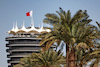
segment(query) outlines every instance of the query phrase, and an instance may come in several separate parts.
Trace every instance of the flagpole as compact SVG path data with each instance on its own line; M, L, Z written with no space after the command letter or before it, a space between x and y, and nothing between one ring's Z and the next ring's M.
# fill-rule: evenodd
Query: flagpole
M34 26L33 15L33 9L32 11L31 22L31 26Z
M26 16L30 16L31 18L31 26L35 27L34 26L33 15L33 10L31 10L31 11L26 13Z

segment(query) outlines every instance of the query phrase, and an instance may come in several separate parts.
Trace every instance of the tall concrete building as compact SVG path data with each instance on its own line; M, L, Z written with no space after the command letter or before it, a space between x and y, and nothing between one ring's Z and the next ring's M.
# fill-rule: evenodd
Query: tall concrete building
M47 33L51 31L50 29L44 29L43 26L41 28L37 27L34 27L34 25L30 26L32 27L25 28L24 23L23 26L20 28L18 28L17 25L18 24L16 24L15 28L13 24L13 28L9 31L8 32L9 36L11 33L11 36L7 37L6 36L6 40L7 42L6 47L8 47L6 51L9 53L7 56L9 58L8 63L9 64L8 67L12 67L14 65L19 63L20 62L20 58L22 58L26 56L28 56L28 54L32 54L33 52L37 52L38 53L41 48L41 47L45 47L43 46L39 46L39 43L41 40L40 36L39 38L38 36L43 33L46 33L47 31ZM51 48L54 48L56 46L51 46Z

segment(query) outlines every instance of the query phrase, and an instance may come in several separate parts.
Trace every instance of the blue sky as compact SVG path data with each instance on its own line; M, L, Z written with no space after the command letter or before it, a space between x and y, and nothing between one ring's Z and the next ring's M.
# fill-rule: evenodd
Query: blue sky
M61 8L66 11L70 10L72 15L73 16L76 12L77 11L80 9L85 10L87 10L88 15L90 16L89 18L93 20L91 23L91 24L96 25L95 22L96 21L100 22L100 0L0 0L0 36L1 34L0 39L0 67L7 67L7 56L6 49L7 49L5 44L8 42L5 41L5 37L9 36L6 32L12 29L13 23L14 21L14 24L17 20L18 27L22 27L21 26L23 22L23 20L25 21L25 25L26 27L30 26L31 22L31 21L30 17L28 17L26 16L26 12L31 11L29 10L33 10L33 17L35 26L38 27L40 25L41 25L42 22L45 17L45 14L50 13L55 13L57 12L54 12L59 10L59 7L63 7ZM45 23L44 26L46 26Z

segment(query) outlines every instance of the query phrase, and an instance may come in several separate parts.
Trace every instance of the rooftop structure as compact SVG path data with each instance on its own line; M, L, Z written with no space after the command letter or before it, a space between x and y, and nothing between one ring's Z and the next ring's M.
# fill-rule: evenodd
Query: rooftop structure
M8 60L8 63L11 64L7 67L12 67L14 65L19 63L20 62L20 58L27 56L29 55L27 54L32 54L33 52L37 52L38 53L41 48L41 47L45 47L43 46L39 46L39 42L40 42L42 38L38 37L40 34L45 33L51 32L51 30L49 29L44 29L43 26L41 28L37 27L34 27L34 25L30 26L32 27L25 28L24 24L23 22L23 26L20 28L17 27L17 22L14 28L14 24L13 27L9 32L8 30L8 34L12 34L12 36L8 37L6 37L6 41L8 41L8 44L7 42L6 47L8 47L8 49L6 50L9 54L6 56L11 59ZM56 46L52 45L50 49L54 48Z
M41 33L51 32L51 30L49 29L44 29L42 25L40 29L39 27L37 28L36 29L32 23L31 27L27 28L25 28L24 23L23 21L23 25L22 28L18 28L17 26L17 22L16 21L16 24L15 29L13 24L13 28L9 31L7 32L10 34L17 35L15 34L22 33L28 33L26 34L34 33L34 34L38 33L42 34Z

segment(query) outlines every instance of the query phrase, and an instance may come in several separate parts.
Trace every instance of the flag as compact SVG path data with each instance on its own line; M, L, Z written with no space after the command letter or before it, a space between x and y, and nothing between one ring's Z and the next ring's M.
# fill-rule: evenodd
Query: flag
M28 16L32 17L33 11L31 9L31 11L26 13L26 16Z

